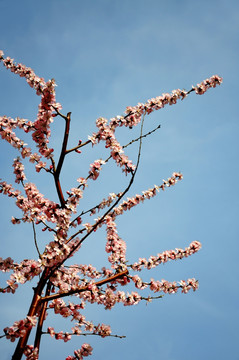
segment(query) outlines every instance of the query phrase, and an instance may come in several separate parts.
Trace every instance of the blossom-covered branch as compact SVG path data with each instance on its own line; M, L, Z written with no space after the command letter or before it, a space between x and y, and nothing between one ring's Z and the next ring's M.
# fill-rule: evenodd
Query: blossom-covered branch
M42 335L48 334L58 340L69 341L72 336L98 335L103 338L108 336L123 337L119 335L112 335L110 325L96 324L86 319L82 312L88 303L101 305L109 311L117 304L128 306L136 305L143 300L148 302L179 291L186 294L190 290L198 290L198 281L194 278L170 282L164 279L158 280L153 279L145 280L134 273L146 269L150 270L171 260L183 259L196 253L201 247L200 241L194 241L184 249L169 250L147 258L141 258L130 264L127 258L127 248L125 240L119 235L116 221L118 217L134 207L153 197L160 191L175 185L177 181L182 180L182 173L175 172L160 185L155 185L142 193L126 199L126 195L133 186L141 158L143 140L159 129L160 125L143 134L145 116L168 105L172 105L183 99L193 92L201 96L209 89L221 84L222 78L215 75L194 86L188 91L177 89L148 100L126 108L124 115L116 116L108 120L103 117L96 119L97 130L84 141L80 140L74 147L68 149L68 140L70 132L71 112L66 115L60 112L62 105L56 102L55 79L46 81L37 75L32 69L7 57L0 50L0 61L5 68L24 79L40 98L36 119L30 120L19 118L13 119L5 115L0 116L0 137L16 150L17 155L12 164L15 183L15 188L6 180L0 179L0 194L6 195L15 202L23 216L12 216L12 224L30 223L33 228L33 239L38 259L25 259L16 263L10 256L5 259L0 258L0 271L10 274L5 287L0 287L0 292L14 294L19 285L23 286L30 281L34 282L32 299L30 303L28 313L11 326L5 326L1 336L13 342L18 340L12 360L20 360L24 354L27 360L38 359ZM93 180L92 187L99 178L100 173L108 163L109 159L113 159L115 163L129 179L126 186L90 206L84 208L80 205L89 180ZM109 153L107 158L103 161L101 154L97 154L97 159L90 164L88 175L79 174L76 181L79 185L63 190L60 179L66 156L74 151L81 153L81 148L89 144L95 146L103 141ZM84 244L102 226L106 231L105 251L108 257L106 265L99 270L91 264L69 264ZM29 168L33 164L37 175L43 168L55 186L58 200L49 199L40 192L40 185L30 181L31 175ZM62 137L62 146L55 162L54 149L50 146L51 124L55 121L65 121L65 128ZM50 322L53 313L76 322L70 331L56 331L52 326L44 327L47 314L51 313ZM121 145L116 136L116 129L124 126L130 128L141 123L140 134L125 145ZM69 355L66 360L78 360L92 354L92 347L84 342L80 349L74 351L74 355ZM37 229L48 232L48 241L43 246L43 252L39 250L37 239ZM31 133L36 150L35 152L17 135L17 131L23 131L26 136ZM138 151L135 162L131 161L126 153L128 147L137 141ZM94 215L97 211L100 215L90 224L86 214ZM34 345L29 344L27 340L35 327ZM123 291L130 283L139 291ZM72 301L66 302L62 299L70 296ZM146 296L139 293L144 290L149 292ZM26 165L26 158L31 163Z

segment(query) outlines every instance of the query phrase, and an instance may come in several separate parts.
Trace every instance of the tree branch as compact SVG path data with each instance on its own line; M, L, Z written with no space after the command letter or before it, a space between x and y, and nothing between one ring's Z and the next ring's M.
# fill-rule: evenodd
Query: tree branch
M66 149L69 135L70 125L71 116L71 112L69 112L68 111L67 116L61 115L65 120L65 129L61 152L57 167L54 173L54 178L57 191L61 206L63 209L65 205L65 201L64 198L59 179L60 174L64 160L66 153Z
M42 332L43 322L44 322L47 308L47 302L44 302L42 305L41 311L40 314L38 321L38 323L35 337L34 348L37 348L39 353L40 344ZM48 296L50 294L51 284L52 283L48 282L45 294L45 296Z
M36 313L40 304L41 294L47 280L47 278L49 274L49 269L45 269L43 272L37 287L34 291L34 295L27 316L35 316ZM14 353L12 357L12 360L19 360L21 359L28 340L29 336L31 332L31 328L30 328L28 329L27 329L23 337L20 338Z
M34 221L32 221L33 232L34 236L34 241L36 249L38 253L40 260L42 257L42 256L39 250L36 237L36 232L35 228Z
M89 284L79 289L71 290L65 293L63 293L55 294L43 297L40 300L40 302L48 302L52 300L68 296L72 295L86 291L90 291L89 287L88 289ZM127 276L128 272L128 270L123 270L125 271L116 274L112 276L94 283L94 285L98 287L110 282L115 281L115 280L124 276Z

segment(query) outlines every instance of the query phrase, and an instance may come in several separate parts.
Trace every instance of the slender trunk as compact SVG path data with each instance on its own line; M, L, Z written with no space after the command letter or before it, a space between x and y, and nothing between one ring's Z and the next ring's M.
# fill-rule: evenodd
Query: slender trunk
M47 276L49 272L49 269L45 269L43 272L39 282L34 292L33 298L28 312L27 316L32 316L36 315L38 307L40 303L42 291L44 287L47 280ZM20 338L17 345L14 353L12 357L12 360L20 360L22 357L25 348L27 344L28 339L31 332L31 328L28 328L24 336Z
M38 348L38 355L39 353L40 345L42 333L42 329L43 323L45 319L48 302L47 301L42 304L41 311L38 322L35 339L34 346L34 348ZM48 282L45 294L45 296L49 296L51 287L51 283L49 282Z

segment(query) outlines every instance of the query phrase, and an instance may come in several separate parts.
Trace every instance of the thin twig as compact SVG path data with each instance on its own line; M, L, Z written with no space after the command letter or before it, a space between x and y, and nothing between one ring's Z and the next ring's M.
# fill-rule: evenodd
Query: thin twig
M64 160L66 153L66 149L69 135L70 125L71 116L71 112L68 112L67 116L61 115L65 120L65 129L61 152L57 167L54 173L54 176L55 184L60 202L61 203L61 207L64 208L65 206L65 202L64 198L59 179L60 174Z
M87 336L91 335L96 336L101 336L101 337L103 336L97 333L83 333L77 334L79 333L75 334L77 333L67 333L67 335L75 336L73 335L80 336ZM122 339L123 338L127 338L125 337L127 336L123 335L110 334L103 337L113 337ZM42 334L45 334L49 335L49 333L47 332L42 332Z
M34 221L32 221L33 232L34 236L34 241L36 249L38 253L40 259L42 259L42 256L38 247L36 235L36 233Z
M160 123L156 128L141 136L135 139L134 139L127 144L122 146L123 149L127 147L135 142L140 140L141 139L146 137L151 134L157 130L161 127Z

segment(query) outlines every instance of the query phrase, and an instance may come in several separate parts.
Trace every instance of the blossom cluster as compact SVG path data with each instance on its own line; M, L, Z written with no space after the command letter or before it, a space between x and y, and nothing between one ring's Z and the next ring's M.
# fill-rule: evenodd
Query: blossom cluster
M22 210L23 214L22 221L26 222L30 222L35 221L38 223L45 221L48 221L55 224L58 231L58 235L62 234L63 238L65 233L69 229L71 214L71 210L67 208L61 209L58 204L45 198L43 194L40 193L35 184L29 183L24 184L24 188L26 196L23 196L21 192L13 188L11 184L8 184L4 181L0 183L0 193L7 195L16 199L16 205ZM20 180L25 178L24 171L23 173L24 168L18 158L14 162L14 171L16 175L16 182L20 181ZM76 193L74 201L77 204L78 199L81 197L81 191L78 189L71 191ZM14 223L18 223L14 217L12 221ZM70 198L69 203L70 205L71 200Z
M116 138L114 132L107 123L107 119L101 117L96 120L96 126L97 126L99 130L97 133L93 133L92 136L88 137L92 144L93 145L97 144L98 143L102 140L106 141L105 142L105 147L110 149L112 158L114 159L117 164L121 167L123 172L127 175L128 173L132 173L135 169L135 165L133 165L131 159L130 161L126 155L125 155L122 147Z
M149 199L155 196L157 192L171 186L175 185L177 181L183 179L183 174L174 172L171 177L166 180L162 181L164 183L159 186L155 185L154 187L142 192L142 195L135 195L135 197L129 198L128 199L123 201L119 206L114 208L110 215L114 218L119 215L123 214L124 211L129 210L133 207L144 201L145 199Z
M68 360L82 360L84 356L85 357L86 357L92 354L92 348L89 344L85 343L81 346L81 349L75 350L74 353L75 356L69 356L65 359Z
M77 204L78 206L80 200L83 196L83 191L81 189L77 188L72 188L71 191L67 191L68 197L65 205L71 212L76 213L77 211L76 212Z
M176 293L180 287L182 289L181 291L186 294L190 289L194 289L192 290L195 291L198 289L198 281L193 278L191 279L186 280L188 281L181 280L178 286L176 282L169 283L171 282L165 280L157 281L151 279L150 288L152 291L157 292L162 292L162 290L165 294L169 293L168 294Z
M26 178L24 171L24 165L20 162L20 158L19 157L16 159L14 159L13 165L14 169L14 173L16 177L15 182L19 184L19 183L24 181Z
M61 105L55 101L55 87L56 85L54 79L50 80L46 82L44 79L37 76L32 69L21 64L15 64L13 59L9 57L4 58L1 50L0 55L0 59L5 67L21 77L24 77L29 85L36 90L37 95L41 95L41 102L38 109L38 113L36 121L30 125L28 124L24 124L27 131L31 130L33 131L32 138L36 143L38 148L41 155L47 158L50 158L53 151L50 147L49 149L47 145L49 141L50 133L50 125L53 121L53 113L61 109ZM13 140L18 143L14 137L12 133Z
M43 78L38 77L30 67L27 67L21 63L17 64L14 63L14 59L7 57L4 59L3 55L4 55L3 51L0 51L0 61L2 61L3 65L12 72L22 77L26 78L27 83L33 88L36 90L37 95L41 95L42 91L46 84Z
M109 261L112 265L114 268L118 264L124 263L126 260L126 245L125 241L121 239L118 235L115 222L113 221L111 216L107 216L105 221L106 221L107 240L106 247L105 249L107 253L111 253L108 258Z
M159 253L155 256L150 256L149 259L141 258L140 258L138 262L136 262L132 265L127 265L129 266L135 271L141 271L143 267L149 269L151 269L161 264L163 264L171 260L184 259L182 258L187 257L197 252L201 249L201 243L198 241L193 241L189 246L184 249L177 248L174 250L168 250L161 253Z
M61 105L55 102L55 84L54 80L49 80L46 84L42 92L41 102L39 106L37 118L34 124L34 131L32 135L33 140L36 142L38 148L41 155L47 158L50 158L53 151L53 149L47 146L51 132L50 129L50 125L53 121L53 113L57 107L57 109L61 109Z
M31 163L36 163L36 171L39 172L42 168L46 168L46 163L41 161L41 155L36 153L32 153L31 149L25 146L25 142L18 137L13 130L18 127L28 133L30 130L34 130L34 126L32 122L25 120L27 119L22 119L18 117L14 119L4 116L0 116L0 134L1 138L7 141L10 145L19 150L22 157L24 159L28 157Z
M5 116L0 116L0 132L1 138L7 141L10 145L19 150L23 149L24 150L21 150L26 152L24 145L24 141L18 138L13 130L14 129L18 127L23 130L27 132L28 132L30 127L32 127L32 123L27 121L26 119L17 118L15 119Z
M26 360L38 360L39 356L39 349L36 347L35 349L33 345L27 345L24 350L24 355L26 356Z
M211 77L207 79L206 79L199 84L198 83L196 87L193 87L194 91L195 89L196 94L202 95L203 94L210 88L212 87L214 88L222 83L222 78L220 76L216 75L215 75Z
M14 324L10 327L8 327L4 328L4 332L6 336L7 339L10 339L11 342L14 342L16 338L23 337L27 331L27 330L32 328L32 327L36 326L37 322L37 320L36 316L27 316L25 319L14 322Z
M89 177L93 179L94 180L96 180L98 178L101 168L102 170L101 165L105 164L105 162L102 159L96 160L91 164L90 163Z
M34 277L40 274L42 270L40 261L30 260L24 260L18 264L19 263L14 263L13 259L9 257L5 259L0 258L0 270L4 272L9 272L11 269L12 273L10 276L10 278L7 282L8 286L0 291L4 293L9 292L14 293L18 286L17 284L19 283L23 284L28 281L32 279Z
M42 266L49 267L53 267L57 266L73 255L76 250L80 247L80 242L79 238L75 238L75 239L68 243L63 242L62 239L58 239L55 235L55 241L51 241L50 243L46 245L44 253L41 256L41 262Z
M209 88L214 87L222 83L222 79L219 75L215 75L205 80L199 84L195 87L193 86L191 90L187 91L179 89L173 90L171 94L165 93L160 96L153 98L149 99L146 103L139 103L135 106L128 106L125 111L126 115L124 116L117 116L111 119L109 126L113 132L117 126L125 126L131 128L139 124L143 115L149 114L155 111L163 108L167 105L171 105L176 104L179 99L183 100L191 91L195 91L197 95L198 94L202 94L206 92Z

